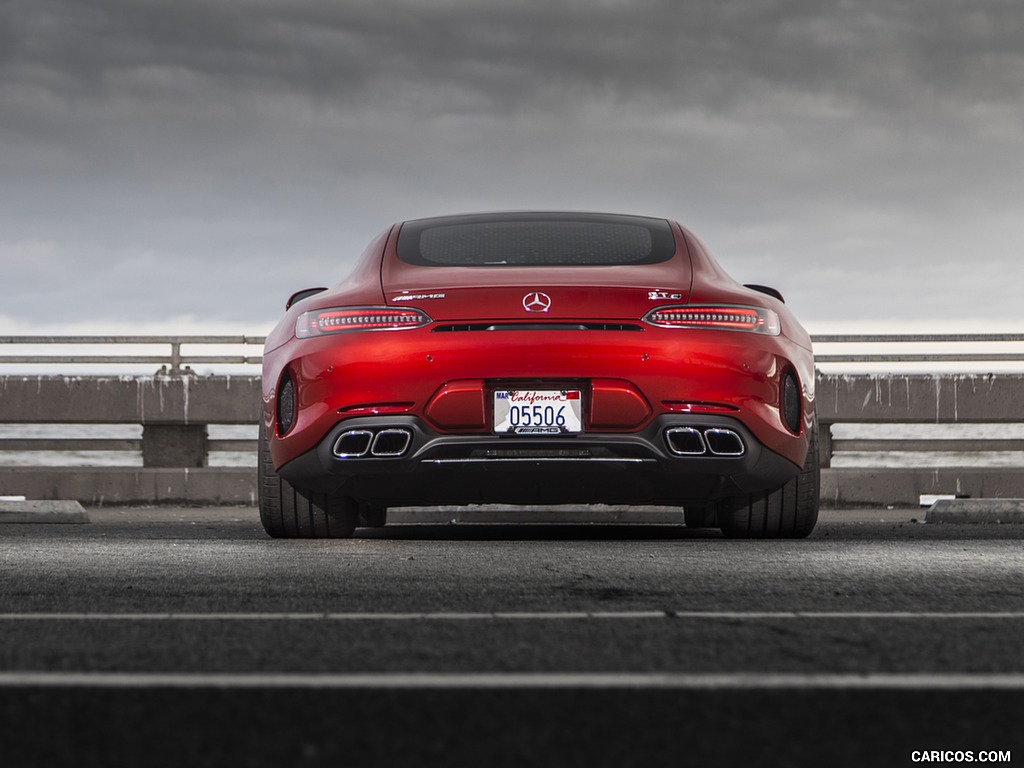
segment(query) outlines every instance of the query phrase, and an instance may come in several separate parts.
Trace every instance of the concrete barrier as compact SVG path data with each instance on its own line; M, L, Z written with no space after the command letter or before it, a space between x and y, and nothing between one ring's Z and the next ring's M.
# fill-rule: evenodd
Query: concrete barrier
M816 410L820 423L829 424L848 422L871 423L937 424L944 423L1024 423L1024 410L1021 397L1024 392L1024 374L881 374L877 375L825 374L818 373L816 385Z
M143 467L0 467L0 494L20 494L32 499L76 499L87 505L168 503L251 504L256 500L256 468L210 468L209 455L215 448L208 432L209 425L255 425L262 404L259 376L79 376L0 376L0 424L141 424L142 441L81 440L39 440L52 450L110 449L115 442L142 452ZM833 468L833 459L848 444L831 439L834 426L847 423L946 424L1008 424L1024 422L1024 375L854 375L818 374L816 404L821 433L822 501L825 506L844 507L866 505L915 506L924 494L946 494L976 498L1024 498L1024 467L881 468ZM872 450L929 450L929 441L870 441ZM1019 441L966 441L955 448L991 450L1004 442L1008 450L1020 450ZM25 439L0 440L0 450L32 450ZM233 450L257 450L253 440L232 444ZM865 440L851 447L864 449Z
M1007 499L948 499L937 501L930 507L925 517L926 523L948 523L952 524L973 523L1024 524L1024 499L1005 498Z
M110 467L1 467L0 472L0 488L5 493L16 493L35 500L58 499L76 500L87 506L167 504L234 505L256 505L257 472L255 468L132 468Z
M261 398L259 376L123 376L119 377L19 376L0 376L0 423L86 423L97 424L128 423L152 425L252 424L257 420Z
M924 440L908 439L836 441L833 437L833 428L843 424L964 425L981 424L1003 425L1024 423L1024 374L893 374L863 375L818 373L816 385L816 409L821 433L822 503L827 506L842 507L866 505L913 506L923 495L942 494L976 498L1024 498L1024 467L944 466L833 468L833 458L843 450L904 452L909 455L921 452L974 452L1021 451L1020 440Z
M34 524L43 523L89 523L89 517L82 505L77 501L49 500L45 501L9 500L0 499L0 524L21 523L30 523Z

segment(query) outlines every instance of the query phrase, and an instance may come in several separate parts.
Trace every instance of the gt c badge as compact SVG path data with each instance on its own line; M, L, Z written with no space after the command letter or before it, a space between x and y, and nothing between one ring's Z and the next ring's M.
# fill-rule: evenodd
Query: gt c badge
M551 299L547 294L540 292L534 292L526 295L523 299L523 305L527 312L546 312L550 309L551 303Z

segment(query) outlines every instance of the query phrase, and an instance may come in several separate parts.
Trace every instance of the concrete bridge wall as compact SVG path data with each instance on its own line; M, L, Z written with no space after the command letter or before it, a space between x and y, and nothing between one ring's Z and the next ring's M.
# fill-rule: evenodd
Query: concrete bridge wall
M35 442L18 438L0 439L0 451L124 449L142 451L143 467L0 467L0 495L21 495L35 499L76 499L85 504L195 503L249 504L255 502L256 468L209 467L209 454L221 447L209 438L208 425L256 424L260 406L260 378L252 376L158 376L130 377L0 376L0 424L141 424L141 441L48 439ZM916 505L922 494L956 494L978 498L1024 498L1024 466L976 467L845 468L832 466L832 458L844 451L954 451L963 456L980 451L1024 451L1024 441L1007 439L924 440L832 440L834 426L851 423L890 424L1016 424L1024 422L1024 374L979 375L818 375L816 405L822 437L822 502L827 505ZM232 449L256 451L255 441L234 441Z

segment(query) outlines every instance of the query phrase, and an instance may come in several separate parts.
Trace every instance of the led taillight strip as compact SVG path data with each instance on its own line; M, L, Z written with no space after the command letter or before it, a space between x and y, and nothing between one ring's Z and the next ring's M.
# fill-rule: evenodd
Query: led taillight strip
M309 311L301 314L296 320L295 335L299 338L306 338L329 334L357 331L403 330L418 328L431 323L431 318L419 310L407 308L397 309L385 307L353 307L351 308L329 308Z
M741 331L772 335L779 335L780 325L778 316L773 310L751 307L729 306L672 306L657 308L649 312L644 318L644 322L661 327L674 328Z

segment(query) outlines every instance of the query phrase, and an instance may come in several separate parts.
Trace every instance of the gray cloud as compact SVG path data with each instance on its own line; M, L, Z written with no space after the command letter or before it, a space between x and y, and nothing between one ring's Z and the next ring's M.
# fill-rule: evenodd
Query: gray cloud
M110 320L140 310L165 319L188 314L267 325L292 289L339 278L369 238L396 219L460 210L537 207L597 208L672 216L692 225L738 278L778 283L805 317L948 317L924 296L955 297L961 312L998 323L1016 320L1010 301L991 300L992 285L1019 294L1024 166L1024 7L1012 0L844 2L726 0L485 4L464 1L330 3L325 0L200 2L14 0L0 7L0 254L4 283L18 286L0 315L26 319L48 302L89 294L96 303L79 311ZM947 290L960 259L971 260L953 296Z

